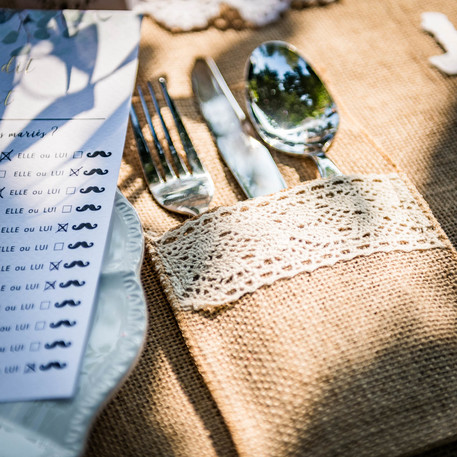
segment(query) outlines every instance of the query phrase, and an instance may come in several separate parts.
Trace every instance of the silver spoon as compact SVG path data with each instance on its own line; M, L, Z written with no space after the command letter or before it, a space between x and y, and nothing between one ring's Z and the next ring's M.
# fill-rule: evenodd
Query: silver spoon
M267 144L280 151L294 155L308 155L314 160L321 176L326 177L342 174L338 168L325 154L335 136L339 123L339 118L336 105L322 82L308 63L300 56L295 48L287 43L279 41L270 41L262 44L253 51L247 63L246 76L246 93L248 110L251 120L261 137Z

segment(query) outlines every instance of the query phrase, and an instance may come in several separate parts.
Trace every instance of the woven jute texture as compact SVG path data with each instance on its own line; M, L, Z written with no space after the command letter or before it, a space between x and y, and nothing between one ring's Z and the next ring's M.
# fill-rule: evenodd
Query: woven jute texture
M456 262L451 248L403 253L380 253L343 262L264 287L215 314L173 312L148 255L141 272L148 305L149 328L143 353L129 378L101 412L92 430L85 456L164 456L401 455L456 456L457 338L455 334ZM141 85L166 73L171 91L193 141L217 185L212 207L233 204L245 198L221 160L192 96L190 73L196 56L213 56L236 98L243 103L244 63L253 48L265 40L279 39L291 42L308 58L329 88L341 112L341 126L329 154L345 173L388 173L401 170L414 182L452 243L457 242L457 188L455 184L457 131L456 79L444 76L428 64L427 57L443 52L432 38L420 30L420 12L441 11L457 25L457 3L444 0L345 0L321 7L289 12L277 23L259 30L210 30L173 35L146 17L143 22L138 81ZM146 232L157 236L185 220L156 206L144 183L132 133L129 128L119 182L120 189L136 207ZM308 160L273 153L289 187L316 177L315 166Z
M375 254L296 276L291 280L281 281L245 296L228 308L213 314L179 312L178 319L191 350L226 420L240 454L246 456L340 456L403 455L456 436L457 377L455 370L457 355L455 328L457 309L455 258L442 250L408 253Z

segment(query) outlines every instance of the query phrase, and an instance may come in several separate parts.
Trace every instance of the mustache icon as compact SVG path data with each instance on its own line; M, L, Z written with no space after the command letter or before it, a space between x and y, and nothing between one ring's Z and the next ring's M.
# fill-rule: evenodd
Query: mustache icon
M100 210L101 209L101 205L98 205L96 206L92 204L88 204L81 206L77 206L76 211L81 212L83 212L87 210L96 211Z
M93 153L89 152L88 154L87 152L87 157L92 158L96 158L94 157L100 156L106 158L106 157L110 157L112 154L111 152L99 151L94 151Z
M45 365L40 365L40 370L45 371L52 369L61 369L65 368L67 364L66 363L56 362L51 362Z
M99 188L98 186L88 186L90 187L80 189L80 193L86 194L90 192L101 193L105 191L105 188L103 187Z
M68 246L69 249L76 249L80 247L87 248L89 248L93 246L95 244L92 242L88 243L85 241L79 241L73 244L70 243Z
M108 171L107 169L103 170L100 168L94 168L89 171L85 170L83 174L87 176L90 176L94 174L101 175L105 175L109 172Z
M44 347L46 348L44 349L53 349L57 347L67 348L67 347L71 346L71 342L66 342L62 340L57 340L59 341L55 341L52 343L46 343Z
M80 287L84 285L85 283L85 281L81 281L81 282L77 280L70 280L65 283L62 282L58 285L62 288L67 288L73 285L73 286Z
M78 225L73 225L72 228L74 230L80 230L84 228L90 229L90 230L94 229L99 225L97 224L85 223L81 223Z
M76 325L76 321L62 320L59 321L55 323L50 323L50 328L54 328L52 329L58 328L62 326L69 327Z
M64 263L64 268L68 268L66 269L72 268L76 266L82 267L86 267L91 263L89 262L84 262L80 260L76 260L78 261L73 261L70 263Z
M76 307L74 306L78 306L82 303L80 301L70 300L65 300L61 302L56 302L54 306L57 308L61 308L68 305L69 306Z

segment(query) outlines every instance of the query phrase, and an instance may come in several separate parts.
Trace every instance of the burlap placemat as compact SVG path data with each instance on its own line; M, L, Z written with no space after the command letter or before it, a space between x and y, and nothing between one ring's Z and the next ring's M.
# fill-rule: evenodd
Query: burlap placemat
M427 63L427 57L441 52L433 39L420 31L420 11L434 10L446 13L451 21L457 24L457 4L442 0L365 1L347 0L326 7L290 12L278 23L260 30L222 31L212 29L190 34L172 35L146 18L143 23L139 83L167 73L169 86L195 144L217 186L213 206L230 205L245 198L222 163L209 133L200 116L193 100L189 76L195 57L202 55L213 56L238 100L242 101L244 63L251 50L264 40L279 39L290 41L305 54L328 85L341 110L342 124L330 154L345 173L384 173L399 169L405 172L421 191L450 239L457 241L455 215L457 191L453 181L457 166L453 157L457 138L455 100L456 80L442 75ZM198 456L237 455L253 448L232 435L233 424L227 424L219 403L195 364L149 259L145 258L143 280L149 308L149 328L145 349L137 366L122 388L101 413L92 431L86 456L172 456ZM297 410L289 417L292 430L302 419L314 424L313 433L293 448L272 448L280 452L295 450L297 455L314 455L314 447L324 442L330 456L335 448L331 436L332 427L339 427L346 400L363 387L363 374L370 366L363 360L355 372L348 364L346 386L334 384L312 416L309 411ZM120 189L135 206L147 231L158 234L179 224L183 218L165 212L154 203L144 184L132 135L129 130L119 182ZM385 331L393 330L391 342L374 359L372 367L379 374L390 367L389 359L399 368L405 348L396 346L397 337L407 332L408 345L415 344L422 331L421 320L425 315L420 311L413 317L404 312L398 322L385 321L379 328ZM311 161L274 154L289 186L294 186L317 175ZM424 356L416 371L417 376L432 375L435 368L433 354L438 351L446 358L453 350L444 339L440 347L432 347L421 339ZM403 415L402 435L407 436L427 413L418 405ZM371 260L395 265L395 270L409 268L401 256L389 254ZM453 365L447 370L440 363L438 372L447 386L452 385ZM356 429L357 408L363 409L363 402L356 405L343 426ZM452 443L427 455L455 455L457 450ZM340 401L334 415L326 417L325 412L336 392ZM342 292L348 285L335 268L331 278ZM379 455L375 445L390 438L386 431L373 442L372 455ZM353 267L356 272L370 271L370 260ZM429 310L438 320L443 319L437 302ZM385 278L386 287L398 286L393 275ZM450 284L437 273L437 289ZM439 264L448 265L445 274L453 273L448 259L440 258ZM325 270L316 270L316 282L326 279ZM389 308L373 303L374 309L388 314ZM435 445L424 436L418 445ZM433 436L452 437L452 429ZM207 332L215 332L215 321L208 325ZM386 409L378 411L381 416L390 413L386 402ZM454 291L448 290L442 292L450 299ZM447 412L454 403L442 404ZM391 360L385 356L393 351L396 355ZM351 455L347 448L338 455ZM401 391L407 394L407 381ZM440 416L437 409L428 414ZM446 324L447 336L452 329Z

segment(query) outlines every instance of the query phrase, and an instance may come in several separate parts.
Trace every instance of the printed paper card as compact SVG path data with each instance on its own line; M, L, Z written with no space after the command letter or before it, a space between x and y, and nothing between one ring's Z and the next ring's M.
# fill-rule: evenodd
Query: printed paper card
M99 276L109 228L128 119L128 114L136 73L141 18L127 11L25 11L0 10L0 270L0 402L71 397L74 393L89 330Z

